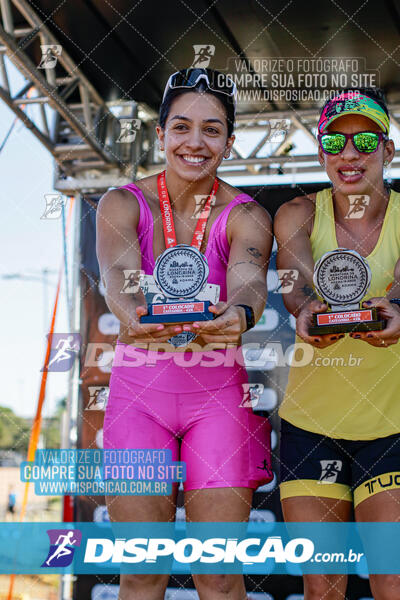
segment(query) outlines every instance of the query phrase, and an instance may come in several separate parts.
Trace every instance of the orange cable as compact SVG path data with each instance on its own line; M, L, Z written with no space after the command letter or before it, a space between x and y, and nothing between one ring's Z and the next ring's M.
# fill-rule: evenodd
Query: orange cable
M42 374L38 401L36 413L32 427L29 443L27 457L27 461L34 462L35 455L40 433L42 417L42 408L44 404L48 371L46 367L49 361L58 305L62 276L64 268L64 260L60 267L57 287L50 328L48 336L44 366ZM25 481L25 487L19 520L21 523L25 515L30 481ZM68 236L68 232L75 198L71 196L67 218L65 235ZM7 600L12 600L12 596L15 578L15 574L11 574Z

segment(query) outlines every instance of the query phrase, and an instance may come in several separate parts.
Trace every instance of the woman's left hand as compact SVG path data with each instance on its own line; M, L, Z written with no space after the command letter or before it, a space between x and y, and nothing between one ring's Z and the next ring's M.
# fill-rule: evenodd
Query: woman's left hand
M388 299L384 297L375 297L363 303L364 308L369 308L376 307L379 311L379 317L386 320L386 328L380 331L360 332L353 332L349 335L354 339L360 339L368 343L373 346L380 348L384 348L397 343L400 337L400 309L397 305L390 303Z
M244 309L238 306L230 306L225 302L220 302L215 305L210 306L209 310L217 316L211 321L203 321L193 322L191 330L199 335L208 343L216 342L237 343L240 339L241 334L246 330L246 319Z

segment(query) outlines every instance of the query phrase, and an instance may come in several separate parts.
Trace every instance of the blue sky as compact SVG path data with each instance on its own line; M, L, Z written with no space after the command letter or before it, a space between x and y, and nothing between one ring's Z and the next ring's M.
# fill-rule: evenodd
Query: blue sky
M34 274L40 276L40 271L44 268L56 271L50 278L56 283L59 266L62 260L62 233L61 220L41 220L45 204L44 194L53 192L53 158L19 120L0 155L0 165L2 221L0 241L0 274L18 273L25 277ZM11 407L20 416L30 416L35 413L40 383L40 372L44 358L45 344L43 287L41 282L30 282L22 280L9 280L0 278L0 293L2 300L1 318L2 342L0 346L0 362L2 369L2 385L3 393L0 405ZM48 380L47 396L43 416L51 414L57 400L65 395L67 377L60 373L50 373ZM0 102L0 143L14 120L14 114L4 103ZM9 70L12 90L14 94L22 86L24 81L17 71L11 66ZM66 331L65 301L62 297L55 331ZM56 289L49 284L46 310L48 327ZM34 116L34 109L29 107L30 116Z

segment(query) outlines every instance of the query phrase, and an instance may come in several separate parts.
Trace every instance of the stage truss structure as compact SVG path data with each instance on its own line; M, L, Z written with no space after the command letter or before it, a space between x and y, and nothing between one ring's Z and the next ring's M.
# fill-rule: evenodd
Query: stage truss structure
M0 28L0 97L52 155L55 162L54 188L69 196L77 193L99 194L111 187L121 186L137 178L159 171L165 160L159 149L155 128L158 116L153 109L142 103L119 100L104 102L97 90L48 28L43 20L26 0L0 0L1 23ZM308 173L324 173L316 157L317 145L315 131L318 118L318 107L309 109L269 110L253 113L238 113L236 125L236 139L231 157L220 166L220 175L250 177L256 175L266 175ZM56 60L57 68L45 68L32 59L32 44L38 37L42 46L51 47L50 56ZM18 92L12 94L9 82L8 66L6 55L27 81ZM298 131L302 131L313 144L313 153L305 154L292 141ZM400 105L390 105L393 123L400 131ZM128 121L134 125L129 136L121 137ZM392 167L400 166L400 151L396 151ZM18 11L18 23L24 22L24 26L14 27L14 11ZM27 114L31 105L37 106L35 119ZM246 153L240 148L245 137ZM250 139L255 140L251 148Z

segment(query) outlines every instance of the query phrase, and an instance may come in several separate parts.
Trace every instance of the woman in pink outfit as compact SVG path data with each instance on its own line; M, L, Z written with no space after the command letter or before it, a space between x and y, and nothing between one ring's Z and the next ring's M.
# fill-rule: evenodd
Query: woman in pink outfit
M270 464L270 426L266 418L254 415L250 406L243 406L243 387L248 381L241 351L241 334L251 328L262 315L266 301L266 275L272 244L270 217L266 211L246 194L218 179L215 174L223 159L228 157L234 142L235 86L224 74L208 69L187 69L172 75L167 83L161 108L157 135L166 159L166 171L105 193L100 202L97 213L97 253L108 306L121 323L111 376L109 400L104 421L104 448L170 449L173 459L186 462L184 489L186 519L192 521L247 521L251 507L253 491L271 479L271 472L264 466ZM212 320L180 324L141 323L139 319L149 311L140 287L134 294L120 293L124 286L124 270L140 270L149 276L154 273L155 259L178 244L195 251L209 266L208 283L220 285L220 301L209 309L215 315ZM171 496L107 496L108 510L112 521L170 521L175 519L177 487L175 482ZM201 600L243 600L246 594L242 575L193 575ZM169 575L121 575L120 600L138 599L157 600L163 599ZM207 200L199 212L196 201L199 197ZM154 344L165 349L161 360Z

